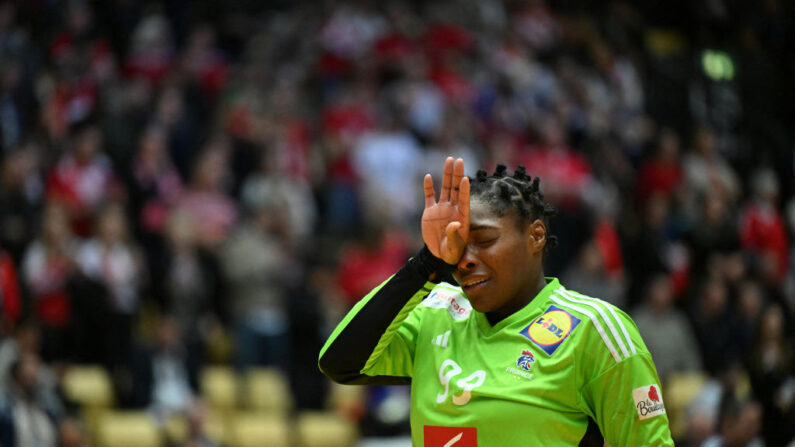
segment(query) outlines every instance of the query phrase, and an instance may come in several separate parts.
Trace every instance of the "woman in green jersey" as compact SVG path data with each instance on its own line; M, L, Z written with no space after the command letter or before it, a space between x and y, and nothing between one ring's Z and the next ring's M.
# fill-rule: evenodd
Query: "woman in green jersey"
M556 241L548 232L548 221L555 209L544 201L537 178L531 178L521 166L510 177L502 165L491 175L481 170L473 180L464 176L464 160L446 159L438 201L430 174L424 178L425 206L422 218L423 249L396 273L359 301L334 331L319 354L320 370L337 382L348 384L412 384L411 401L412 442L416 446L434 447L539 446L578 446L591 417L610 446L672 446L660 384L651 358L634 324L624 312L601 300L566 289L556 278L543 276L543 252Z

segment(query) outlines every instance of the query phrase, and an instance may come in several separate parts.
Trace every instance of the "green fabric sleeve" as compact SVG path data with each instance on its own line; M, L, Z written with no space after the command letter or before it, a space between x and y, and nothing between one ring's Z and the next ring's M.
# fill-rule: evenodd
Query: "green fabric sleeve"
M650 354L642 352L618 362L582 387L581 396L585 410L597 423L608 445L613 447L662 446L673 446L667 415L664 411L664 404L658 378ZM662 404L663 409L656 409Z

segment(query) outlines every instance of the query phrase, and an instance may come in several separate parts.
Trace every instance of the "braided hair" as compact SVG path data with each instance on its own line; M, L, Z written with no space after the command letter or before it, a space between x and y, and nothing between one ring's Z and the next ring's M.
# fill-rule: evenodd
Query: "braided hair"
M522 229L538 218L548 227L548 219L556 215L556 209L550 204L544 201L543 194L539 188L540 178L527 175L525 166L519 165L512 176L507 176L506 165L498 164L493 174L489 176L486 171L481 169L477 171L475 179L471 181L471 196L478 198L486 204L499 216L504 216L509 209L513 208L517 210L519 224ZM544 249L556 246L558 241L556 236L547 234L547 243Z

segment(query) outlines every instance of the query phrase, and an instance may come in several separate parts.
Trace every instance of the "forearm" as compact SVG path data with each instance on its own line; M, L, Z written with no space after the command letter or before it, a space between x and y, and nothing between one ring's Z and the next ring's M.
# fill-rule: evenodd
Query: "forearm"
M396 274L373 290L358 303L354 307L336 328L320 352L319 365L321 370L334 381L342 383L408 383L409 379L406 375L388 376L368 376L363 372L368 364L373 362L372 358L382 352L384 347L390 343L401 323L416 305L429 293L433 285L428 281L450 273L453 267L432 256L426 247L419 254L407 262Z

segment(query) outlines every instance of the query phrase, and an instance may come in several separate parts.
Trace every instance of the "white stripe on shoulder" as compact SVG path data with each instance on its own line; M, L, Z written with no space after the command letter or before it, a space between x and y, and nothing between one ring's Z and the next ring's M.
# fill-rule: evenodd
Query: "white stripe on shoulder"
M599 300L582 294L574 291L566 290L569 294L579 297L586 300L592 300L600 304L604 305L613 316L617 322L623 334L632 354L636 354L637 352L634 344L622 320L616 313L613 305L607 304Z
M550 299L562 307L570 309L588 316L599 334L608 348L616 362L619 362L621 359L615 348L599 322L593 314L589 311L573 304L567 301L564 301L553 293L550 297Z
M562 297L574 302L590 307L596 310L607 324L613 336L613 339L616 340L625 358L630 356L623 341L614 324L600 305L597 305L595 301L576 298L565 289L562 287L556 290Z

